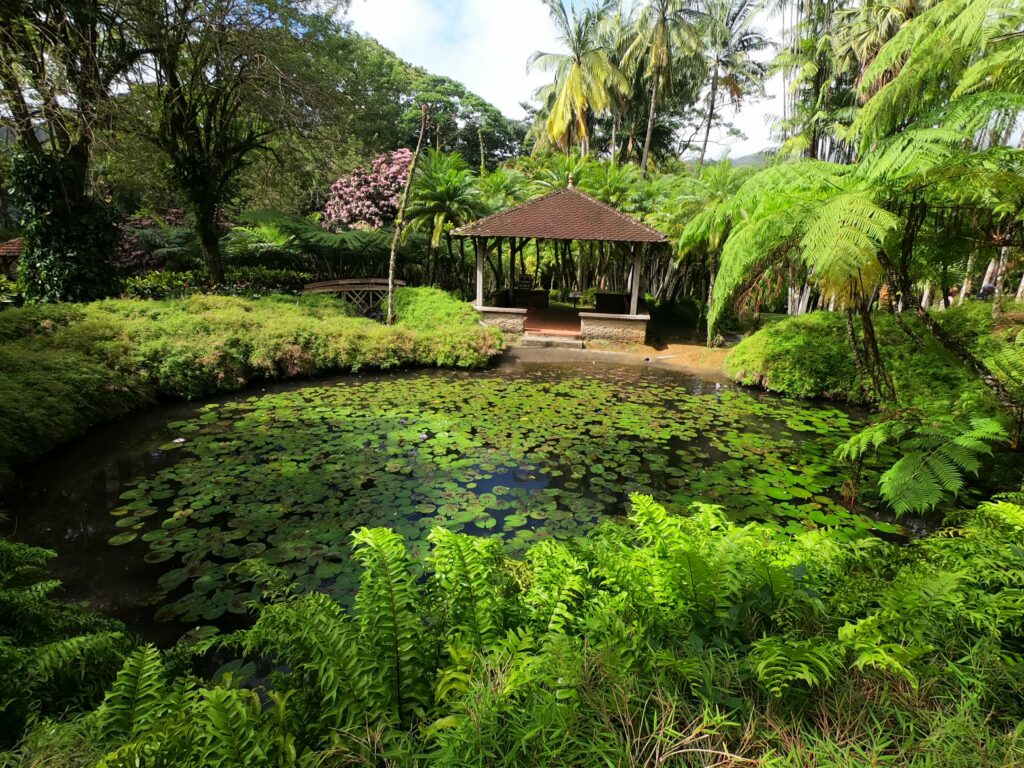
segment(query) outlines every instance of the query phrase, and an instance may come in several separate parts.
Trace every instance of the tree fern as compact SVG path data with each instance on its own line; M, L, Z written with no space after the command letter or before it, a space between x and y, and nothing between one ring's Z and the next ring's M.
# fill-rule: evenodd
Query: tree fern
M927 511L934 508L948 495L955 495L963 489L966 474L977 474L981 466L981 457L991 454L993 444L1007 441L1007 433L998 421L988 418L974 418L965 424L934 417L916 410L909 410L870 426L853 436L836 451L840 459L858 461L870 452L875 452L885 445L895 446L901 456L880 478L879 488L882 496L898 514Z

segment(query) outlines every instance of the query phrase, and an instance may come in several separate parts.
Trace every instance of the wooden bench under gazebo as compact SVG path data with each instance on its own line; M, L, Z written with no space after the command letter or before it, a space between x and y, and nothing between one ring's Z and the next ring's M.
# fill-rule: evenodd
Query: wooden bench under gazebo
M649 316L640 312L641 265L646 250L667 246L667 236L574 188L570 179L569 187L484 218L453 231L453 236L472 241L476 256L476 296L474 304L484 323L499 326L507 333L520 336L525 331L545 334L544 322L552 326L550 333L561 336L574 335L584 342L596 340L630 344L643 344ZM537 244L538 256L541 241L550 241L558 248L571 248L572 243L592 243L611 248L630 267L627 292L623 294L609 293L597 295L597 306L594 312L548 309L548 291L528 280L516 281L516 258L522 259L523 250L532 239ZM485 299L485 259L490 261L498 282L488 304ZM562 314L575 316L579 324L576 334L568 333ZM507 253L508 269L504 270L503 251Z

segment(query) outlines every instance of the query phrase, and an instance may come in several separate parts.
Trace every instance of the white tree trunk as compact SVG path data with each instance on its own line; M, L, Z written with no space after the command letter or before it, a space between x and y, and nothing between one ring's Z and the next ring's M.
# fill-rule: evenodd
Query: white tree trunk
M999 298L1002 296L1006 273L1009 265L1009 248L1005 246L1000 249L1000 254L997 263L997 267L993 279L993 283L995 287L994 297Z
M1016 294L1016 301L1020 302L1024 300L1024 276L1023 274Z
M930 307L932 298L932 285L931 281L927 281L923 290L920 305L923 308L927 309Z
M797 314L802 315L808 312L812 291L810 283L805 283L805 284L801 295Z
M977 258L977 252L973 250L969 256L965 271L963 283L957 301L958 305L962 304L967 296L969 296L973 289L973 273Z
M982 282L982 287L992 284L992 280L998 266L998 259L991 259L984 275Z

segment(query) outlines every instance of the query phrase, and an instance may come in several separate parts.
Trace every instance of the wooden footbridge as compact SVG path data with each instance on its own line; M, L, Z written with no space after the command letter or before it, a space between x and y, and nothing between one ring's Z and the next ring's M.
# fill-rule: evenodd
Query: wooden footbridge
M360 314L366 316L372 314L386 297L388 292L388 280L384 278L356 278L354 279L338 279L321 281L309 283L304 286L303 293L309 294L318 293L328 293L337 294L351 303L356 307ZM397 280L393 283L396 288L404 286L406 282Z

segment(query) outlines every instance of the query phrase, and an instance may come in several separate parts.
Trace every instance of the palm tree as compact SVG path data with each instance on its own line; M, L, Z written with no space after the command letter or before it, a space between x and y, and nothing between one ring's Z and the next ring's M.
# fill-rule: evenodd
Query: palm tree
M711 79L708 97L706 122L699 163L703 167L710 133L718 104L720 91L724 91L735 105L752 92L762 90L768 66L751 58L751 54L766 49L770 44L768 39L760 30L751 27L752 14L760 6L756 0L710 0L705 9L704 38L704 53Z
M436 282L441 238L446 239L449 260L454 261L452 251L450 232L453 227L472 221L484 212L484 203L475 185L476 180L464 159L458 154L450 154L431 149L422 156L417 175L412 186L407 216L410 230L430 233L430 245L429 282L432 286Z
M589 122L594 115L610 110L614 93L628 91L628 81L611 60L607 51L600 43L598 33L601 20L609 6L608 2L592 7L575 8L568 0L544 0L557 27L559 39L568 52L564 53L535 52L528 61L528 70L555 71L555 83L546 120L547 133L559 147L566 149L577 139L582 154L589 154Z
M647 169L659 98L661 91L671 89L674 72L683 55L690 55L699 48L699 36L695 25L701 15L691 0L649 0L640 10L637 20L636 37L630 48L630 59L644 60L650 91L647 126L640 167Z

